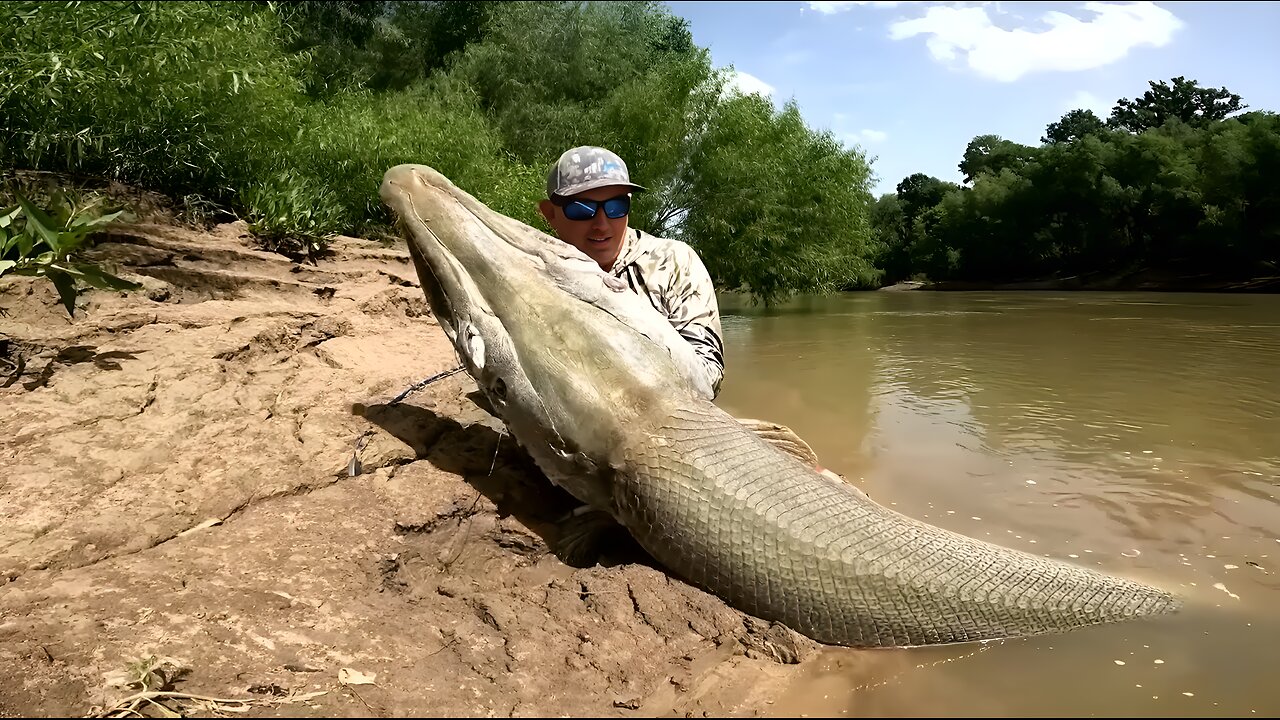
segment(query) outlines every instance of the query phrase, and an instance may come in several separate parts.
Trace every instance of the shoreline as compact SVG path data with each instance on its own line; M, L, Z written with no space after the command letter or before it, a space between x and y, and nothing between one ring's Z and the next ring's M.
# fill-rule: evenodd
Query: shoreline
M1267 276L1244 279L1227 279L1209 276L1172 276L1166 273L1144 272L1121 276L1096 277L1082 276L1008 282L976 281L903 281L876 289L891 292L914 291L955 292L968 291L1082 291L1105 292L1192 292L1215 293L1280 293L1280 276Z

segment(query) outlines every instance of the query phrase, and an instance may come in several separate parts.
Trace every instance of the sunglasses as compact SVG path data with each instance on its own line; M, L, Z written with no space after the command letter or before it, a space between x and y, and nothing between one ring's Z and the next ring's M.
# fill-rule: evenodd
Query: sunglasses
M619 219L628 215L631 204L631 195L621 195L602 201L582 199L553 198L553 203L562 208L566 219L577 221L593 220L602 206L607 219Z

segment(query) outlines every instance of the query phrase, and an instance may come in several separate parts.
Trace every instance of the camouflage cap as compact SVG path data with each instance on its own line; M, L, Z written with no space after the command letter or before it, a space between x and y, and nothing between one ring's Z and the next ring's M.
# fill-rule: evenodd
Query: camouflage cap
M643 187L630 182L626 164L618 155L604 148L592 146L580 146L564 152L550 170L547 181L547 196L570 196L598 187L614 185L624 185L636 191L646 191Z

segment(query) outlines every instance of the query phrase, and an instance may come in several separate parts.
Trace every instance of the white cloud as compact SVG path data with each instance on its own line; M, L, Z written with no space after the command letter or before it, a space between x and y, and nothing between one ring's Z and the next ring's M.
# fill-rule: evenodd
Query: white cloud
M1062 107L1064 113L1078 109L1093 111L1095 115L1104 120L1109 117L1114 103L1104 100L1098 96L1086 90L1078 90Z
M848 132L840 134L840 138L844 143L852 144L865 145L884 142L888 137L888 133L883 131L872 129L864 129L854 132Z
M725 94L737 92L743 95L758 93L769 98L775 92L775 88L756 77L748 73L738 70L733 70L724 89Z
M961 61L982 76L1005 82L1013 81L1030 73L1046 71L1079 71L1103 66L1122 59L1132 48L1144 45L1160 47L1170 43L1173 33L1185 24L1170 12L1149 2L1126 4L1088 2L1082 7L1092 18L1084 20L1056 11L1045 13L1042 19L1049 27L1044 30L1017 28L1008 30L995 26L984 7L930 7L922 17L895 22L890 27L890 37L896 40L922 35L929 36L925 44L934 58L944 62Z
M831 129L837 139L846 144L866 145L885 142L889 136L887 132L868 128L857 130L849 130L851 116L843 112L834 112L832 116Z
M823 14L833 14L850 10L855 6L866 5L881 7L892 7L901 4L897 1L877 0L834 0L830 1L811 1L807 3L809 8Z

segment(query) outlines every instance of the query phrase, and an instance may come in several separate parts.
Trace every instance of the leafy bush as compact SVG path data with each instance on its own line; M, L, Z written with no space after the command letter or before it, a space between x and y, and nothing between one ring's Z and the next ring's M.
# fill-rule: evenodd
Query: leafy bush
M547 230L537 209L547 167L563 149L588 143L610 147L627 159L636 181L652 190L636 199L634 226L686 240L703 253L715 281L772 301L791 291L864 285L874 281L867 227L869 169L865 157L804 126L793 109L779 113L766 98L753 114L721 93L725 74L713 71L708 51L694 44L686 22L656 2L487 2L37 2L4 2L0 38L0 166L102 177L168 193L199 217L243 216L268 248L299 256L318 255L332 233L373 234L390 224L377 192L384 171L398 163L427 163L498 211ZM754 252L753 262L736 262L723 252ZM759 155L754 141L784 143Z
M45 277L53 283L67 312L73 316L80 282L102 289L119 290L135 290L142 286L116 276L91 263L78 260L77 256L89 246L93 234L103 229L121 215L122 211L103 213L98 198L78 207L64 192L54 192L48 213L19 193L15 193L16 203L0 212L0 277L7 275Z
M341 203L336 193L313 178L292 170L284 170L266 179L253 182L243 189L240 201L246 206L247 222L250 230L259 237L265 248L296 258L314 259L323 252L331 237L344 228Z
M310 177L330 188L344 230L360 232L370 225L387 224L391 220L377 194L384 172L400 163L421 163L430 165L496 209L532 221L540 187L540 171L527 168L504 155L501 141L466 86L443 79L437 79L400 91L376 94L368 91L351 92L309 108L296 141L276 159L282 168ZM531 180L515 193L505 180L513 174Z
M279 23L274 13L254 3L5 2L10 20L0 24L0 45L5 51L0 77L0 166L55 170L102 176L146 187L161 187L175 196L196 191L216 201L232 198L263 162L293 139L302 93L294 74L306 56L286 56L278 46Z

